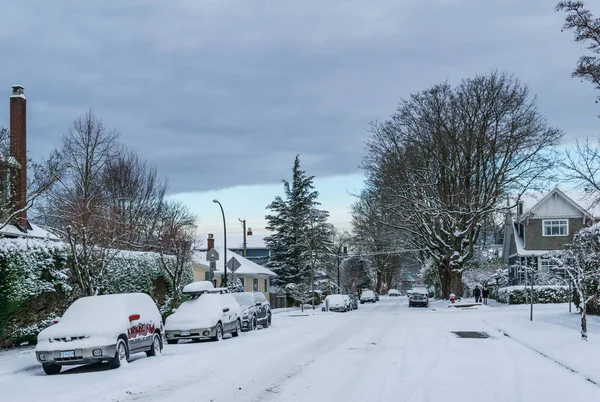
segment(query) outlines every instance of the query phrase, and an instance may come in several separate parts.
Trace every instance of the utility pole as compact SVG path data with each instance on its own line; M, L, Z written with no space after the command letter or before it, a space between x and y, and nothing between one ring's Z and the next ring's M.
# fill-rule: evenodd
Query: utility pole
M247 240L246 235L247 237L246 224L246 220L243 220L240 218L237 219L242 223L243 229L243 257L246 257L247 255Z
M227 240L226 225L226 221L223 207L221 203L216 199L214 199L213 202L218 204L220 208L222 213L224 232L224 274L223 279L221 285L221 287L227 287Z

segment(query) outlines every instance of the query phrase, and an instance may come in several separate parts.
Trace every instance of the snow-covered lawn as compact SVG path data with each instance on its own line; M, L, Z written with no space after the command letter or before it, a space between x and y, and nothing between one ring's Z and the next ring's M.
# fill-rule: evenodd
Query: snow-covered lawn
M56 400L63 402L80 401L196 401L200 402L253 401L285 402L316 401L434 401L475 399L488 402L529 401L600 400L600 388L494 329L510 324L513 332L560 343L580 354L573 357L581 361L599 362L589 351L598 348L595 338L600 338L597 321L590 325L590 342L586 344L578 340L577 329L552 323L559 314L557 306L547 306L547 312L538 309L536 327L529 326L526 306L449 309L446 302L433 302L430 308L408 308L406 297L382 297L379 303L360 305L358 310L344 313L284 311L275 315L272 327L216 342L187 343L166 346L162 356L150 358L137 354L130 363L117 370L107 370L106 365L66 368L59 376L45 376L30 349L0 353L0 379L1 399L13 402ZM486 339L460 339L450 331L486 331L491 337ZM537 330L549 325L571 335L568 339Z

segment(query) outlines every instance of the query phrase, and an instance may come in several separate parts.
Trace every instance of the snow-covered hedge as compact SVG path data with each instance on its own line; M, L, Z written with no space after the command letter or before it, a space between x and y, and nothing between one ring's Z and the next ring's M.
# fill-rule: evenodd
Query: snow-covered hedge
M62 315L63 311L76 296L73 291L71 273L68 267L69 252L67 247L64 243L45 240L20 238L16 239L0 238L0 346L23 341L33 341L39 331L48 326L56 315ZM153 297L162 313L170 312L171 308L171 293L169 276L164 270L157 253L121 251L109 263L103 276L99 281L99 294L105 294L131 292L144 292ZM181 283L184 285L193 281L193 272L191 264L184 274Z
M539 304L568 302L569 298L569 290L567 286L533 286L533 302ZM531 291L530 287L520 286L511 286L498 289L498 301L503 303L514 304L526 304L529 300L529 296Z

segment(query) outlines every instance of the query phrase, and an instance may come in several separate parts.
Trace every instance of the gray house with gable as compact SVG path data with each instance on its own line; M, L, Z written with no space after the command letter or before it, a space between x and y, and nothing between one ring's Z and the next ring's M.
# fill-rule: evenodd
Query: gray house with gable
M582 193L563 192L559 188L555 188L538 200L532 197L525 197L517 203L517 210L515 215L507 215L505 223L503 252L504 262L509 264L509 280L512 285L523 284L525 280L525 271L529 268L541 271L550 271L552 267L550 260L547 256L549 252L564 249L567 244L571 243L574 234L581 229L598 221L597 215L590 194Z

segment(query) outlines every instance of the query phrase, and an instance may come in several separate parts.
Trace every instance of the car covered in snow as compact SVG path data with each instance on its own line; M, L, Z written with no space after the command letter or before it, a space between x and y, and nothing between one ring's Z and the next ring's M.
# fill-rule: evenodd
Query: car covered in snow
M390 289L388 292L388 296L391 297L396 297L400 296L400 291L399 291L395 289Z
M361 304L363 304L367 302L375 303L377 299L377 297L374 291L370 290L363 290L361 294L360 299Z
M351 308L354 309L352 310L358 309L358 301L357 297L353 294L348 294L347 296L349 297L350 301Z
M59 374L63 365L76 365L101 362L109 362L111 368L117 368L134 353L146 352L147 356L154 356L161 352L163 344L162 339L164 328L160 313L151 297L142 293L129 293L84 297L77 300L65 311L62 318L57 318L54 324L39 333L35 351L37 359L46 374Z
M240 292L238 293L232 293L232 295L240 305L242 310L242 330L255 330L259 324L266 328L271 325L271 307L265 296L260 292Z
M427 288L423 287L413 287L410 292L409 299L409 307L420 306L429 307L429 292Z
M183 293L192 297L183 303L165 321L165 334L168 344L176 344L179 340L186 339L199 340L204 339L221 340L225 334L229 333L236 337L240 334L242 327L242 310L238 302L226 288L214 288L211 281L199 281L184 286Z
M326 305L329 311L336 311L345 312L349 310L349 305L347 301L347 296L339 294L333 294L327 296L325 300Z

